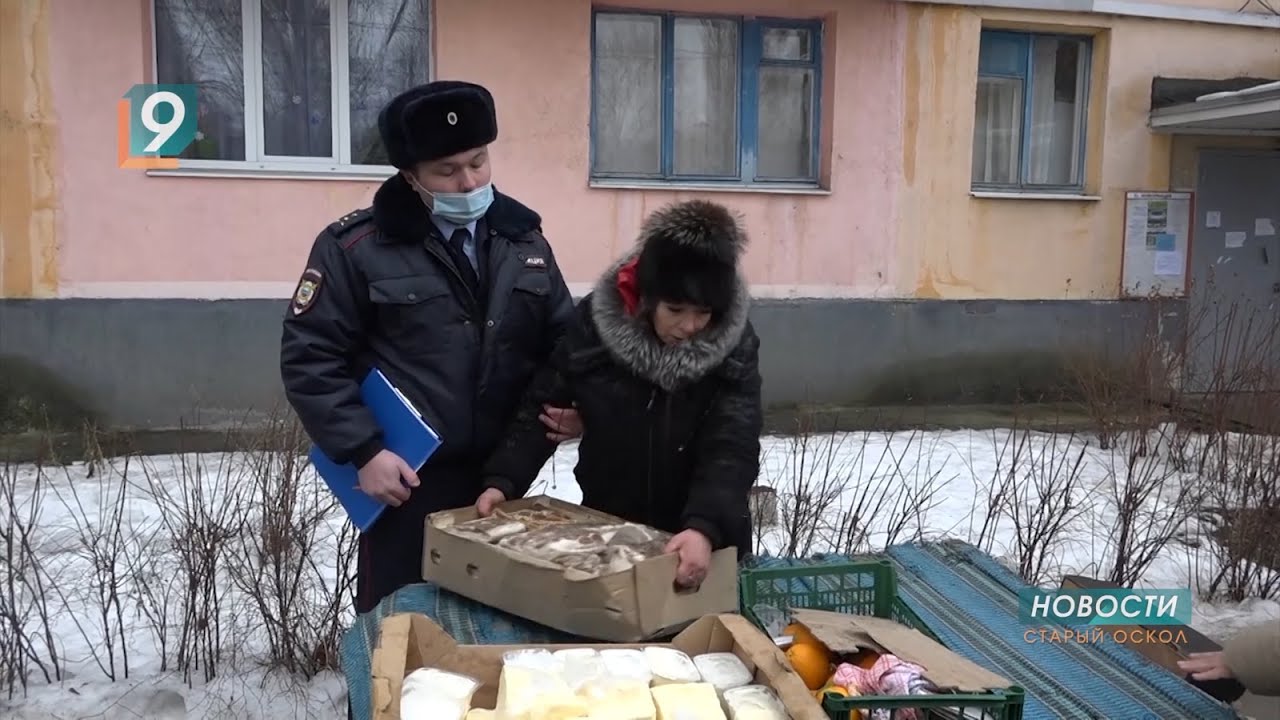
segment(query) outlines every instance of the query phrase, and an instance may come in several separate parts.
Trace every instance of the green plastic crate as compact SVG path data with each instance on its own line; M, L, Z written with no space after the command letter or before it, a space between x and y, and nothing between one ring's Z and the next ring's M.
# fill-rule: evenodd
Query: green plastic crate
M900 710L915 709L918 720L1022 720L1025 693L1020 688L1011 687L1004 690L978 694L955 694L916 696L869 696L847 697L829 694L824 697L822 704L823 709L832 720L861 720L873 717L871 713L876 710L888 711L887 720L901 720L903 714ZM861 717L854 714L864 710L867 714Z
M893 601L891 612L889 619L906 626L914 628L923 633L936 642L943 644L942 642L924 622L918 617L914 611L899 598L895 597Z
M765 604L784 612L790 607L891 618L897 594L895 569L888 560L771 568L743 569L740 574L739 590L742 614L761 629L764 625L754 612L754 605Z
M897 595L896 572L888 559L871 561L784 567L745 569L741 572L739 589L741 613L757 627L766 628L755 612L756 605L768 605L786 613L789 608L801 608L887 618L916 629L940 642L936 636ZM823 696L822 705L831 720L860 720L859 709L869 718L873 710L887 711L890 720L902 718L900 710L914 708L919 720L1021 720L1025 698L1022 688L1012 687L987 693L920 696Z

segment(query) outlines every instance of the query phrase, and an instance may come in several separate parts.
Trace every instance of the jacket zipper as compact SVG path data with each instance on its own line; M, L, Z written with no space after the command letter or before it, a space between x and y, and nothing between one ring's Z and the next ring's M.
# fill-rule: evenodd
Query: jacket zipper
M459 286L463 288L468 302L468 317L471 318L479 336L481 363L475 372L483 374L484 344L486 340L484 324L485 318L474 319L480 309L479 301L462 276L460 271L454 264L451 257L440 248L434 235L429 235L424 242L425 249L445 266L457 281ZM479 404L480 386L481 377L477 376L474 380L471 401L471 433L473 441L477 435L476 416L476 409Z
M653 410L659 389L655 387L651 392L649 400L646 407L648 434L646 466L647 470L646 477L646 517L649 524L653 524L654 518L653 477L655 459L654 446L654 428L655 420Z

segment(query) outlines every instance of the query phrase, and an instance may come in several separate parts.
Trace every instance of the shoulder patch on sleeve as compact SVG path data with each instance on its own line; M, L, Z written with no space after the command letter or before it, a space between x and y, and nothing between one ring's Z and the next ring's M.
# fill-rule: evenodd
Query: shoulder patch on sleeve
M366 208L351 212L335 221L328 226L328 231L336 237L340 237L350 232L354 229L372 221L373 215L370 209Z
M314 268L307 268L303 273L294 293L291 303L292 312L296 316L300 315L310 309L319 293L322 282L322 273Z

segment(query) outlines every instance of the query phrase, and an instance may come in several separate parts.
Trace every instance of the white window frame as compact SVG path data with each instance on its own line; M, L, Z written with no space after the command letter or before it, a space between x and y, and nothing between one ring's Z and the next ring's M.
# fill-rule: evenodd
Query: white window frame
M215 160L179 158L179 169L148 170L147 175L168 176L192 175L221 177L350 180L383 180L399 171L392 166L351 164L351 149L348 4L345 0L330 0L331 112L335 155L330 157L269 156L263 146L264 124L262 112L262 55L261 0L241 0L246 160ZM428 80L434 80L436 71L434 48L435 2L428 1ZM152 42L150 52L152 78L158 81L159 73L156 45L156 8L154 0L148 3Z

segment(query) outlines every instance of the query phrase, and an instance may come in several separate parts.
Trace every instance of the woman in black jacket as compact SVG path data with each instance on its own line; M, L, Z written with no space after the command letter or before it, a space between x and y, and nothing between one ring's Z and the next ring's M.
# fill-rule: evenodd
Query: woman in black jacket
M523 496L557 445L538 418L544 407L576 405L584 428L575 475L583 493L582 505L673 533L667 552L679 553L678 584L695 587L704 579L712 550L733 546L741 559L750 553L752 532L747 493L758 477L762 410L757 338L748 319L749 290L737 267L747 237L727 208L706 201L687 201L658 210L645 222L637 249L611 267L577 308L577 317L523 399L504 440L485 466L484 490L476 503L480 515L489 515L498 502Z

